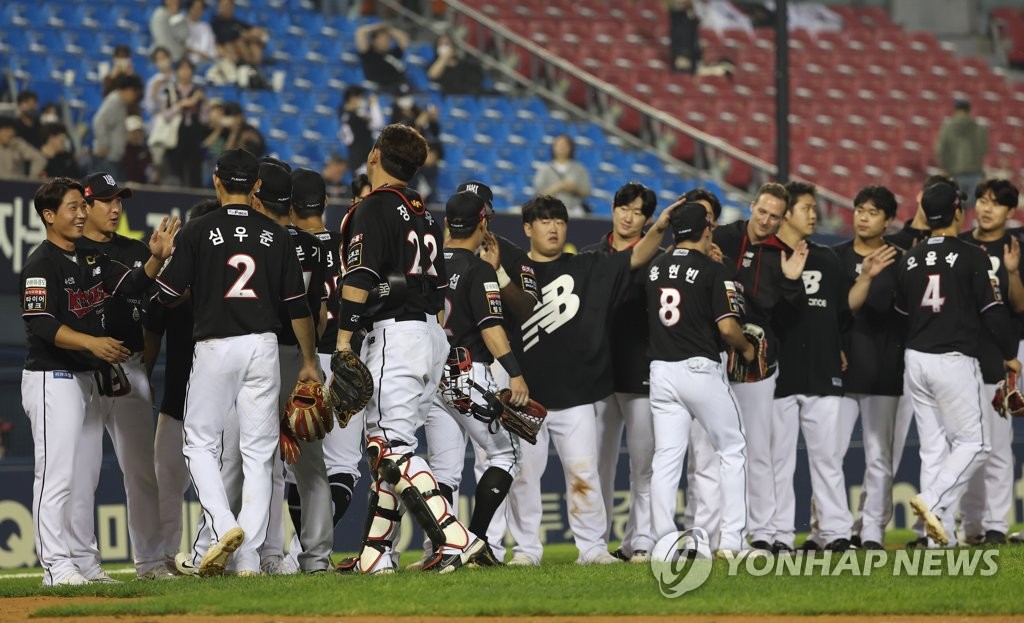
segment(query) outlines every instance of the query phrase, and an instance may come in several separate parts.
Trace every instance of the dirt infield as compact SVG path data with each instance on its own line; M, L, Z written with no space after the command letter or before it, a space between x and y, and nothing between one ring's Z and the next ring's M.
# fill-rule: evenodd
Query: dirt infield
M757 616L709 615L705 616L562 616L538 617L389 617L389 623L512 623L621 623L625 621L654 621L660 623L682 621L686 623L791 623L795 622L840 623L1008 623L1020 621L1020 616L997 616L973 617L936 615L932 616ZM364 616L301 616L239 615L223 616L190 614L165 616L98 616L85 619L91 623L380 623L380 617ZM3 623L69 623L70 618L33 617L33 613L41 608L65 604L72 600L81 603L94 603L114 600L106 598L88 597L63 598L59 597L29 597L0 599Z

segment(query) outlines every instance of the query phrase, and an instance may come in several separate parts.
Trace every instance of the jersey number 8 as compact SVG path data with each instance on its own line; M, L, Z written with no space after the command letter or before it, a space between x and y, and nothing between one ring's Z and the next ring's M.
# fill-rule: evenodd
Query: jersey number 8
M679 291L675 288L660 288L660 296L659 319L664 326L669 327L677 324L681 316L681 312L679 308L681 301L681 296Z

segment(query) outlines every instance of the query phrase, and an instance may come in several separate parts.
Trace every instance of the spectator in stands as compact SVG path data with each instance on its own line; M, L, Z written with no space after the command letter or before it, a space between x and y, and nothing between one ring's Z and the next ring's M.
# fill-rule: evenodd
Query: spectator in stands
M690 73L696 73L701 59L701 49L699 43L700 18L694 0L666 0L665 4L668 11L670 50L669 66L675 71Z
M153 183L158 182L158 173L153 169L152 155L146 142L145 126L141 117L137 116L131 116L126 119L127 144L123 158L124 180L138 184Z
M451 36L447 34L441 34L435 44L435 59L427 71L428 78L438 84L442 93L447 94L477 94L483 90L483 74L482 69L476 61L465 56L455 45Z
M194 83L194 66L188 58L183 58L178 62L175 72L176 78L174 84L165 89L159 113L166 120L179 119L178 124L177 144L165 154L163 168L167 175L161 175L165 183L189 187L200 187L204 183L201 178L203 159L203 144L209 133L209 129L203 124L205 93Z
M39 117L40 124L43 125L61 122L61 110L59 105L54 102L45 103L40 110Z
M939 133L935 147L937 163L942 169L956 180L960 188L970 195L984 177L984 159L988 150L988 128L977 121L971 114L971 106L969 101L961 99L955 102L953 116L945 121Z
M363 70L367 79L377 84L384 90L394 92L406 82L405 65L403 60L404 52L409 42L409 37L405 32L395 27L377 23L364 25L358 28L355 34L356 45L359 53Z
M217 46L222 54L237 64L245 64L255 67L262 63L264 49L268 37L266 31L238 19L234 15L234 0L219 0L217 14L211 19L211 24Z
M38 112L38 97L36 93L30 90L25 90L18 93L16 100L17 113L16 122L16 135L38 149L41 145L44 139L41 132L41 125Z
M36 148L20 137L16 135L16 120L8 116L0 116L0 178L23 177L39 177L44 171L46 164L46 159Z
M438 118L438 112L435 106L431 105L426 108L421 108L417 103L408 85L401 85L399 95L395 100L392 113L391 124L400 123L414 127L429 141L439 139L441 130Z
M339 155L331 155L325 164L321 173L326 185L327 194L329 203L335 205L344 205L346 201L351 198L351 194L349 185L346 181L346 175L348 171L347 163L345 158Z
M340 123L339 138L346 147L348 167L354 174L365 171L366 159L374 144L376 136L384 126L384 118L376 94L369 93L361 86L348 86L343 94L343 102L339 110Z
M574 160L575 145L571 137L564 135L554 137L551 149L552 161L544 164L539 168L534 178L534 189L537 194L552 195L562 201L571 216L580 216L590 211L586 201L591 191L590 179L586 167Z
M155 9L150 19L149 26L152 42L152 48L162 47L168 50L174 63L184 57L189 33L189 27L185 16L181 11L181 0L164 0L162 5Z
M163 47L158 47L153 50L151 58L158 72L147 79L144 90L145 94L142 105L142 110L148 115L152 116L158 112L163 90L174 82L174 66L169 52Z
M53 123L42 126L44 141L40 148L40 152L46 160L43 176L51 178L56 177L67 177L75 179L80 178L83 173L76 160L70 148L70 142L67 129L63 124Z
M197 66L203 65L214 62L217 56L216 41L212 28L208 22L204 21L206 6L204 0L190 0L186 15L188 27L188 37L186 41L186 47L190 60Z
M208 120L210 131L203 143L215 161L221 151L239 148L245 149L257 157L261 157L265 154L266 146L262 135L257 128L246 122L243 111L240 105L234 102L223 103L221 110L217 111L216 107L212 110Z
M141 82L141 78L136 73L132 61L130 48L126 45L119 45L114 48L112 60L109 71L103 76L103 96L107 97L114 88L118 79L124 76L136 76ZM140 114L141 110L141 102L134 102L129 110L129 114Z
M116 80L112 92L106 96L92 120L93 140L94 169L108 172L116 178L124 178L121 164L127 139L127 133L125 123L131 108L136 106L141 98L143 87L141 79L134 75L121 75Z

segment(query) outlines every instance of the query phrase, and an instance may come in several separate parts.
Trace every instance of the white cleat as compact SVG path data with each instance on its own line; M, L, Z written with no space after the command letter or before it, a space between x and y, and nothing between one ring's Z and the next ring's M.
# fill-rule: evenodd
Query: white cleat
M516 553L507 564L509 566L518 566L522 567L535 566L540 566L540 563L524 553Z
M198 576L198 568L193 564L191 555L181 553L176 554L174 563L177 571L180 575L187 576Z
M89 584L89 580L77 571L73 571L66 574L57 580L52 584L48 585L44 584L44 586L80 586Z
M915 514L922 519L925 525L928 536L937 543L943 546L947 545L949 541L945 528L940 519L927 506L924 501L919 495L915 495L910 500L910 505Z
M577 565L600 565L617 564L623 562L605 550L601 550L600 552L592 557L585 559L581 558L577 560Z
M179 576L167 569L166 566L161 565L150 570L145 573L138 576L138 580L174 580L181 576Z
M202 560L198 568L199 575L203 577L209 577L223 574L228 561L231 555L244 541L244 533L241 528L237 527L228 531L218 542L211 545Z

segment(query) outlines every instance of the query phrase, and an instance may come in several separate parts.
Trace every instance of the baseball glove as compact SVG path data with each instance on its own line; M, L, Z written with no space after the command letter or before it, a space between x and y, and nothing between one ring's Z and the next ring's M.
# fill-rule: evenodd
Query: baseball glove
M282 425L280 431L279 444L281 455L285 463L292 465L297 463L301 454L301 448L298 442L292 435L282 419Z
M1017 373L1012 371L1008 371L1004 379L997 384L997 388L993 399L992 404L996 411L1004 418L1011 415L1016 417L1024 416L1024 397L1019 390Z
M535 445L537 441L537 435L547 414L547 409L531 398L525 407L514 406L510 403L512 392L508 389L502 389L496 395L503 407L497 421L508 431Z
M127 395L131 390L131 385L121 365L119 364L110 364L104 366L95 373L95 377L100 395L111 397L117 397Z
M334 426L334 417L332 411L327 404L327 397L325 389L322 384L316 382L298 381L285 407L285 418L289 432L297 439L306 442L324 439Z
M366 406L372 396L374 388L374 382L369 370L361 360L350 350L335 351L331 359L331 366L332 376L329 383L328 397L330 406L334 409L339 425L343 428L347 426L352 417Z
M729 350L727 369L729 381L739 383L750 383L762 380L769 375L769 367L767 363L767 344L763 330L760 326L748 323L743 326L743 334L754 347L754 359L749 363L744 360L741 354L734 349Z

